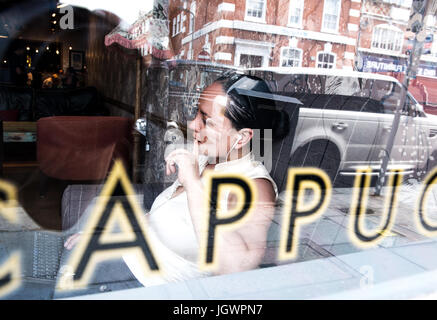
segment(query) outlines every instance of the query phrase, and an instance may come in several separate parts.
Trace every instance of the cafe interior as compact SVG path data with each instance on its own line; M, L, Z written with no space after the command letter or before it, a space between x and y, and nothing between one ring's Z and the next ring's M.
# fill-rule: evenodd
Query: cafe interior
M195 69L187 62L173 60L172 47L168 29L160 28L160 21L166 20L158 10L152 9L154 1L138 0L129 19L121 12L130 8L121 1L95 1L108 6L107 10L92 8L94 1L75 1L89 4L89 8L60 0L0 0L0 209L5 196L4 190L15 196L18 204L14 209L20 219L20 226L0 214L0 261L15 245L25 252L23 287L7 298L47 299L68 297L70 293L53 295L53 288L42 284L44 280L56 281L64 245L64 238L59 238L54 245L40 245L33 230L53 231L62 237L77 232L77 223L95 198L99 197L115 165L121 163L123 177L127 177L140 205L147 210L160 192L175 180L176 175L166 177L164 156L167 144L180 142L180 132L187 137L186 123L192 106L193 91L212 82L225 69L223 65L213 68L205 63L205 72L198 71L203 62L196 62ZM318 244L313 235L334 250L334 242L338 240L339 252L355 253L358 249L342 238L346 231L344 223L350 203L340 191L336 201L342 205L334 208L334 219L317 219L316 225L328 226L324 239L315 226L300 245L302 255L298 259L326 261L337 256ZM248 287L259 285L276 294L272 288L287 290L287 295L297 288L286 287L294 270L284 268L271 272L272 278L265 273L244 278ZM272 160L281 163L273 178L285 179L295 131L291 129L283 142L273 146L273 155L279 156ZM313 293L324 294L319 275L330 277L338 267L326 268L327 262L318 266L314 274L296 263L296 270L305 270L306 274L294 278L298 281L314 281ZM398 234L392 233L383 245L387 248L399 243L423 240L402 225ZM90 285L90 293L128 289L131 282L117 279L110 287L107 281L97 280ZM275 267L278 242L275 238L270 244L260 268ZM362 278L353 279L345 286L342 270L339 288L360 284ZM297 128L298 106L290 117L290 128ZM116 185L111 196L123 196L124 190ZM233 289L221 290L227 294L235 289L236 278L227 278ZM104 266L95 273L104 276L109 269ZM397 265L391 269L384 264L383 268L397 274ZM227 283L218 277L217 289ZM157 28L151 31L149 23L152 19ZM273 231L279 230L279 224L272 223ZM109 4L116 4L119 8L112 11ZM410 215L409 206L402 210ZM378 208L382 202L373 199ZM196 282L194 291L201 292ZM289 264L289 260L280 263Z
M135 120L144 116L146 109L160 104L159 100L162 95L158 87L161 77L161 62L151 56L150 51L128 44L132 37L128 29L120 30L122 19L110 11L100 10L94 11L53 0L25 1L16 0L1 2L0 21L0 120L2 134L0 141L0 179L15 186L21 211L42 229L55 231L66 230L74 224L75 217L100 190L116 159L121 160L128 176L138 190L146 175L153 176L153 169L159 170L157 159L145 156L147 143L144 132L135 130ZM164 129L165 108L157 108L154 114L157 125L150 129L152 135L160 135ZM145 10L142 19L146 18L149 11ZM158 144L151 148L160 148L164 146Z

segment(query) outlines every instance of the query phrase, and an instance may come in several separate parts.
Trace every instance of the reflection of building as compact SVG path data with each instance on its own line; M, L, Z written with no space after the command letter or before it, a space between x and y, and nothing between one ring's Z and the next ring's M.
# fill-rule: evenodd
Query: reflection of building
M129 33L135 42L136 48L140 50L142 57L150 53L151 53L151 49L149 45L149 33L151 20L153 19L152 11L144 14L140 13L138 19L134 23L129 30Z
M411 45L414 34L407 30L412 0L238 0L172 0L169 7L169 30L175 58L206 61L238 66L264 67L293 66L351 69L356 65L357 69L363 71L389 73L395 76L400 76L406 71ZM436 20L434 16L427 21L428 35L424 45L424 53L421 58L417 74L429 78L437 77L437 42L433 42L436 26ZM419 97L418 101L425 101Z
M153 11L151 11L144 13L140 11L138 19L130 26L128 26L121 24L115 28L112 32L105 36L105 44L108 46L113 43L117 43L128 49L138 49L142 57L151 54L161 58L169 58L168 43L168 20L154 18Z
M239 1L231 0L195 1L187 2L175 0L170 3L170 33L177 58L200 60L209 60L227 64L261 66L294 66L352 68L358 41L360 55L366 58L372 72L379 68L384 70L397 72L405 70L405 62L412 43L407 40L414 35L406 31L410 14L412 0L326 0L322 1L308 0L251 0ZM434 75L435 71L430 71L428 64L437 61L437 46L433 45L433 34L435 27L435 18L428 22L430 34L425 43L425 53L420 71L429 75Z
M412 0L364 0L361 15L359 49L360 55L362 59L360 62L360 69L364 71L373 72L389 72L400 73L406 71L408 59L413 47L414 34L410 32L408 26L410 15L410 9L412 5ZM434 35L436 23L434 15L426 22L428 34L424 42L423 49L423 54L420 61L418 69L418 75L437 77L437 49L433 44Z
M234 65L259 66L288 66L353 68L361 2L357 0L327 0L323 1L309 0L215 0L209 1L201 0L186 2L175 0L170 3L169 13L170 23L170 31L175 54L177 58L210 60L215 62Z
M131 26L127 27L121 24L105 37L105 44L108 46L115 42L121 45L126 48L133 49L139 49L143 56L149 54L149 36L150 22L153 17L152 14L152 10L148 13L139 13L139 17Z

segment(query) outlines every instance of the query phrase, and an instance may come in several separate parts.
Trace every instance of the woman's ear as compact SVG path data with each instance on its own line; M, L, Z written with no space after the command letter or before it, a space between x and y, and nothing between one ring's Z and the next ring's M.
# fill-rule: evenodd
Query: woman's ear
M252 138L253 136L253 130L249 128L244 128L239 131L239 134L241 137L238 142L235 148L235 149L239 149L248 144Z

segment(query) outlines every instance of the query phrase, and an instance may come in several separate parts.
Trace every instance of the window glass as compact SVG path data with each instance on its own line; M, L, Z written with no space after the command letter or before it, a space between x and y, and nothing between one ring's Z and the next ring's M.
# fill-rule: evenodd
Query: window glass
M384 113L393 114L395 113L397 107L400 103L401 95L401 87L394 82L387 81L381 80L375 80L372 92L372 98L382 103L384 108Z
M367 98L359 97L355 96L351 96L346 100L342 108L342 110L351 111L362 112L377 113L381 113L382 111L382 107L377 101Z
M423 281L423 271L435 273L437 264L429 252L437 252L436 237L430 232L437 224L437 189L428 178L437 165L437 24L435 1L407 0L247 0L243 1L173 0L63 0L35 1L3 1L0 10L0 299L125 298L186 298L186 293L174 289L202 278L202 288L193 298L324 298L328 297L391 298L435 297L433 283ZM330 268L331 262L341 260L343 268ZM228 306L222 305L214 313L220 317ZM249 206L234 205L249 199ZM328 281L341 277L341 285ZM216 271L206 258L216 261ZM163 273L150 274L158 266ZM250 207L245 216L237 213Z
M380 49L389 51L400 52L402 48L403 38L403 32L387 25L380 26L376 26L374 31L372 41L372 48Z
M189 14L190 14L189 30L190 34L192 31L193 33L194 25L196 10L196 2L192 2L190 6L190 10Z
M324 3L323 24L323 29L327 31L332 31L336 32L338 28L339 12L341 4L341 0L325 0Z
M181 20L181 15L179 15L181 14L177 15L177 19L176 30L176 34L178 34L181 30L181 24L180 26Z
M326 68L330 69L335 67L335 55L333 54L323 52L319 52L317 56L317 67L320 68Z
M290 11L289 23L290 25L300 27L302 24L302 17L304 6L304 0L290 0L290 7L289 11Z
M284 67L297 67L301 65L301 62L302 50L298 49L290 48L283 48L282 51L281 66Z
M328 94L351 95L358 95L361 89L359 78L355 77L330 76L329 76L326 76L326 84L325 93Z
M264 18L264 13L266 0L246 0L246 16L248 17L260 19Z

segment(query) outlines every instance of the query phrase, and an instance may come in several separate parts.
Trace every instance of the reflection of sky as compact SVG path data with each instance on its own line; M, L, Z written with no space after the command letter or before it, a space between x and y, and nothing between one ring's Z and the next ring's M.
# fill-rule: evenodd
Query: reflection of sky
M115 14L127 23L132 24L136 21L138 17L139 11L147 12L153 9L154 0L91 0L66 0L60 2L76 6L86 8L91 11L98 10L105 10L114 14Z

